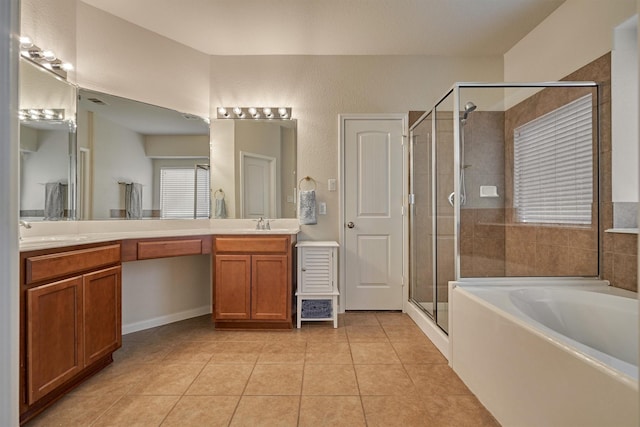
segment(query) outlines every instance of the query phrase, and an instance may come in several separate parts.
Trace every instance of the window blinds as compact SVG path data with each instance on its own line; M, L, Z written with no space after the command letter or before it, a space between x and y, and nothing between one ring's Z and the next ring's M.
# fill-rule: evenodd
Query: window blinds
M593 193L593 170L592 95L590 94L569 103L514 130L514 204L517 222L534 223L581 224L591 224Z
M197 179L197 218L208 218L210 211L210 199L209 170L200 168L161 168L160 191L160 200L161 218L194 218L194 190L196 173L198 174Z

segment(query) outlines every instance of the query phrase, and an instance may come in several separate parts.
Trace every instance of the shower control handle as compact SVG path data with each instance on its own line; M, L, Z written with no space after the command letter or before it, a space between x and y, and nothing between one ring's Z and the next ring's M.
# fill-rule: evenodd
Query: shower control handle
M352 222L348 222L347 225L348 228L353 229L355 226L356 225Z

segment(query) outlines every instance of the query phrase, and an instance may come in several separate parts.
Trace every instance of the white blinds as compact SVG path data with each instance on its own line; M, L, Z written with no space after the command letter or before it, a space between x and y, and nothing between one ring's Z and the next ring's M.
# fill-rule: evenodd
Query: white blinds
M209 182L209 170L200 168L161 168L160 191L160 200L161 218L194 218L194 193L195 177L197 172L197 218L209 218L209 205L210 191Z
M592 96L589 94L515 129L514 134L514 204L517 222L572 224L591 224L593 193L593 169Z

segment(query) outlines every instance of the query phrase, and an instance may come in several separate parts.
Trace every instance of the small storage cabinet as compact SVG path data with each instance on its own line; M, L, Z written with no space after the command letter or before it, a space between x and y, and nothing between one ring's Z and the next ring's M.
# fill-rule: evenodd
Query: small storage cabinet
M303 241L296 244L298 261L297 278L297 327L300 328L302 321L332 321L337 329L337 320L338 308L337 304L339 293L337 287L337 257L338 243L333 241Z

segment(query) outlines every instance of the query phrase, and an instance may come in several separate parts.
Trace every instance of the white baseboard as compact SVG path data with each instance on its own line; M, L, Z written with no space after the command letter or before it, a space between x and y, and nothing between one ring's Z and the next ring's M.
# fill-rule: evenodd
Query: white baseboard
M423 332L433 343L444 356L450 361L449 346L449 337L422 311L413 303L410 300L406 305L406 312Z
M123 335L171 323L199 316L211 313L211 305L201 307L161 316L145 320L127 324L122 326L122 331Z

